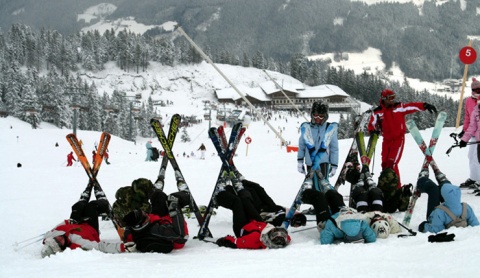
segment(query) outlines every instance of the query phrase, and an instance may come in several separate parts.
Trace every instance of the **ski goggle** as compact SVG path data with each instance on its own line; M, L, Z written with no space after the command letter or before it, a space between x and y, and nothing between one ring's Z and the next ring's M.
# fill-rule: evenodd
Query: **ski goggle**
M325 115L323 114L314 114L311 116L315 119L321 119L325 118Z
M480 93L480 88L475 88L477 89L472 89L473 92Z
M395 99L395 95L393 94L394 95L389 95L382 98L383 100L387 100L391 101Z

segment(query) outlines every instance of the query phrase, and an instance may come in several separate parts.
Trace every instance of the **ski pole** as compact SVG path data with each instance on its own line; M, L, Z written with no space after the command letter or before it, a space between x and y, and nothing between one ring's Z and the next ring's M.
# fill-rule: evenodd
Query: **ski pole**
M312 226L314 227L308 227L303 229L299 229L297 230L291 231L291 233L295 233L304 231L314 229L318 227L316 226Z
M401 237L412 236L416 236L417 232L416 232L409 228L404 225L395 219L396 222L402 227L410 233L410 235L406 235L404 234L398 235L399 239Z
M461 146L458 143L457 141L457 143L453 145L447 150L446 154L449 155L453 148ZM467 145L480 144L480 140L479 142L467 142Z
M43 233L41 234L24 240L19 242L16 242L13 244L16 250L22 249L26 247L42 240L45 233Z

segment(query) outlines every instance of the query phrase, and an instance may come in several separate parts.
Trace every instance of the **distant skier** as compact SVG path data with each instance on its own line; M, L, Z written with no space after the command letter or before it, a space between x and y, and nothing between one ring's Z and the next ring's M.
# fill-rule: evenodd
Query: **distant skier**
M108 151L106 152L105 152L103 157L105 161L106 164L109 165L111 163L108 161L109 157Z
M198 150L201 150L199 151L201 152L200 159L205 160L205 158L206 148L204 144L202 143Z
M400 188L401 186L400 174L398 166L401 159L404 147L406 130L405 115L427 110L431 113L437 113L437 109L432 105L425 102L411 102L409 103L395 102L396 93L389 89L385 89L381 92L380 105L376 108L375 108L368 124L368 130L371 134L381 132L383 139L381 157L382 155L382 171L388 168L390 168L394 170L398 177L398 183L397 187Z
M67 167L71 166L73 165L73 161L76 161L75 157L74 159L73 151L71 152L67 155Z
M153 154L152 147L152 141L147 141L146 146L146 150L147 150L146 154L146 158L145 161L153 161L152 158Z

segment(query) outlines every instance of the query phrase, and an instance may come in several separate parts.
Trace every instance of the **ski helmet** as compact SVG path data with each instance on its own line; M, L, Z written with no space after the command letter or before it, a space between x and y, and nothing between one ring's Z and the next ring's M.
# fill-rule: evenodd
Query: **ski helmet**
M384 89L381 93L381 100L393 100L395 97L395 92L390 89Z
M480 91L478 91L480 88L480 81L475 78L472 78L471 88L472 90L472 97L476 99L480 96Z
M375 233L378 239L379 238L384 238L382 239L388 238L388 237L390 233L390 226L387 220L382 216L383 215L375 214L372 219L370 225L372 229Z
M314 102L312 106L311 113L312 123L321 125L323 124L327 121L328 117L328 112L329 108L327 104L320 102ZM318 121L316 118L321 115L324 117L322 118L320 118L320 116Z

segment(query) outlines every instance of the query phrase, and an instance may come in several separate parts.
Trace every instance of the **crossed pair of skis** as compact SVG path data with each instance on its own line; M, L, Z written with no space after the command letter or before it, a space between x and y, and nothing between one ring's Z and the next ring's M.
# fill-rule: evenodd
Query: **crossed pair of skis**
M111 135L105 132L102 132L93 163L92 168L75 134L71 133L66 136L67 141L69 142L78 159L81 163L86 172L89 179L88 185L91 189L95 188L103 192L103 190L100 185L96 177L99 171L104 155L108 148L109 143L111 138ZM107 201L108 205L108 213L107 217L111 220L121 239L123 238L123 229L117 222L113 216L111 215L112 211L112 207L106 196L104 196Z
M447 117L447 113L442 111L438 114L432 134L428 147L423 139L421 134L417 126L413 120L408 120L406 123L407 127L415 141L425 156L424 163L423 161L421 171L428 170L429 165L431 166L436 176L443 175L435 161L432 156L442 129L445 123ZM408 227L411 219L416 202L420 195L421 194L417 191L416 184L408 206L403 219L402 224Z
M216 197L219 192L219 185L225 178L228 185L234 185L234 191L235 189L235 184L237 188L244 188L240 181L241 177L233 162L233 157L246 128L242 126L242 123L237 123L232 128L229 140L227 141L223 125L216 128L214 127L210 128L208 134L221 160L222 164L214 189L210 200L204 215L204 221L200 228L196 238L200 240L205 240L206 237L212 237L211 233L208 230L209 221L214 212L214 208L218 207Z
M162 161L158 177L154 185L157 189L163 190L164 185L165 172L169 161L172 166L174 171L177 184L177 189L180 191L185 191L189 193L190 200L189 207L193 212L197 221L201 227L204 223L204 219L198 206L194 199L192 194L188 186L172 151L173 144L179 129L181 118L180 114L174 114L171 119L167 137L162 129L162 125L158 119L151 119L150 124L165 152ZM211 234L207 227L205 233L210 236Z

